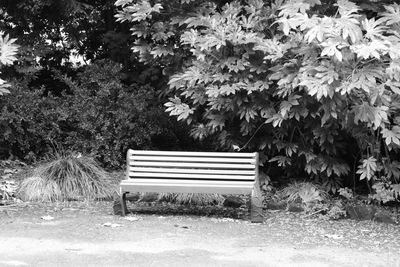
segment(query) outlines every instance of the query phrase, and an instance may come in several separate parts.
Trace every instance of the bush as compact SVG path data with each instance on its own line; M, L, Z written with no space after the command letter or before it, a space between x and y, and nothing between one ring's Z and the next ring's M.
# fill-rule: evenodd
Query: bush
M31 162L42 156L51 150L52 143L61 143L66 139L65 123L68 117L68 110L65 110L64 99L50 95L44 97L43 89L31 90L23 83L14 82L13 92L0 98L0 158L11 158L16 157Z
M171 118L166 114L155 89L147 85L132 84L128 86L122 83L121 67L117 64L107 61L99 61L87 67L78 77L77 82L70 84L73 94L70 108L71 112L69 124L74 126L75 130L67 142L75 150L92 154L107 166L115 168L124 164L127 149L156 149L165 150L178 149L182 147L181 140L186 135L184 127Z
M216 1L206 5L199 1L184 5L179 1L159 1L153 6L146 2L116 1L120 10L117 15L117 21L130 23L132 35L137 41L132 48L143 62L153 65L165 66L174 62L183 62L168 72L170 98L166 105L171 115L192 125L192 135L200 140L210 136L227 149L238 148L260 152L261 163L269 170L279 167L285 177L313 178L321 180L333 192L341 186L355 185L356 176L371 189L374 183L385 183L376 197L381 201L388 201L398 194L400 176L398 159L400 152L400 101L399 6L392 1L377 5L374 1L325 0L321 1ZM162 24L158 31L152 25ZM171 39L169 34L179 37Z
M53 152L58 145L69 150L80 151L84 154L93 156L107 168L117 168L123 165L125 161L125 154L128 148L141 149L179 150L183 147L190 149L193 145L184 126L169 118L161 104L161 100L157 97L157 93L151 86L134 84L127 85L122 82L121 68L118 64L107 61L100 61L85 67L74 80L60 76L54 77L61 81L69 87L68 91L56 96L49 93L45 89L29 88L25 82L15 82L15 87L12 94L0 98L0 158L15 157L33 162L44 157L46 153Z
M114 194L115 188L112 184L108 175L98 164L95 160L89 157L77 155L56 155L54 159L35 168L31 176L22 182L17 194L23 199L27 201L49 201L75 199L83 198L90 200L97 198L109 198Z
M321 187L309 182L293 182L279 192L282 197L287 200L288 203L301 203L308 207L319 202L327 201L328 195Z

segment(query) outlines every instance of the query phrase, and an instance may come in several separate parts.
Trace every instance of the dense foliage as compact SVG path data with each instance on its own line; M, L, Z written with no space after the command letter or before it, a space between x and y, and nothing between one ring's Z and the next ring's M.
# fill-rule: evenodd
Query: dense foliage
M137 0L45 0L5 0L0 3L0 66L0 158L19 158L34 162L58 147L90 153L108 167L122 166L126 148L150 149L243 150L260 151L264 173L274 181L313 179L327 191L336 192L340 187L364 184L369 187L373 198L380 202L398 201L400 194L400 165L399 161L400 131L400 6L392 1L330 0L251 0L245 1ZM165 111L188 124L195 139L214 142L214 146L200 148L188 140L185 127L169 118Z
M146 1L118 0L115 5L122 7L116 20L132 23L131 33L136 39L133 49L142 61L163 66L169 78L169 88L164 89L173 96L166 105L168 112L192 126L192 135L199 139L212 136L226 149L234 148L261 151L264 164L269 168L279 165L287 178L301 178L310 176L319 181L329 190L336 191L341 183L348 184L357 176L359 180L366 180L368 186L373 186L375 200L386 202L398 199L400 195L400 166L399 159L400 135L400 6L390 1L378 4L373 1L352 2L347 0L329 1L312 0L294 1L269 1L254 0L227 3L199 1Z
M129 148L134 149L179 149L183 138L182 133L185 129L172 123L165 113L159 100L156 95L155 89L147 85L131 84L127 86L122 83L121 68L118 64L106 61L101 61L88 67L77 77L77 82L70 84L73 95L70 100L68 125L76 129L69 138L69 144L79 151L92 153L109 166L117 167L124 163L126 152Z
M185 144L190 144L185 135L184 127L172 124L155 95L154 89L149 86L140 86L136 84L126 85L121 82L121 67L117 64L107 61L99 61L88 66L73 80L63 76L58 77L70 88L70 93L59 96L44 94L44 90L32 90L16 82L13 92L1 98L0 103L2 110L0 121L0 154L12 153L6 157L12 156L30 161L34 161L39 159L49 152L60 149L77 151L94 156L106 166L115 168L124 165L126 149L179 149Z

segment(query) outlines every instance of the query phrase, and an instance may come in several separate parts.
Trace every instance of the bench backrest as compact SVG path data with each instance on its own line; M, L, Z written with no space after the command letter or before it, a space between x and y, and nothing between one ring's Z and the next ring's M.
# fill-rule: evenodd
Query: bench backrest
M127 179L136 179L152 181L160 181L164 178L174 182L195 180L204 183L221 183L225 182L231 184L236 183L251 188L255 180L258 176L258 153L219 152L192 152L170 151L129 150L127 154Z

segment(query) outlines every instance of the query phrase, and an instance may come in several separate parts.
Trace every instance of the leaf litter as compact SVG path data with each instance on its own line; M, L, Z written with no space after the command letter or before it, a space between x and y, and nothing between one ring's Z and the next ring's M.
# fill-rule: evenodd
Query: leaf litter
M304 245L315 246L329 246L334 245L340 247L346 247L357 248L361 250L380 251L384 250L396 252L400 251L400 228L396 225L391 225L370 221L340 220L325 220L318 218L311 218L305 219L302 214L282 212L271 214L264 224L266 228L276 229L268 232L272 239L280 240L284 239L288 243L295 244L300 242ZM261 232L266 232L266 229Z

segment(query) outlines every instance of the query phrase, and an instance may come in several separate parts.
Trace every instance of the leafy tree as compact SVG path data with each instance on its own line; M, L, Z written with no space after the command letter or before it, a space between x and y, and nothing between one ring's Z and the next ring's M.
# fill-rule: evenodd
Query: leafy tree
M18 61L14 69L9 69L5 75L27 81L31 90L40 89L43 85L46 89L45 93L51 92L57 95L64 91L68 91L68 87L57 78L57 73L61 72L73 77L80 71L77 67L88 64L93 60L108 58L125 65L126 73L134 67L135 61L130 59L129 38L129 28L116 22L113 17L115 8L112 0L67 0L63 1L51 0L42 1L32 0L5 0L0 2L0 27L12 36L17 38L20 46ZM129 75L130 79L135 75Z
M69 57L71 53L82 55L86 61L108 57L117 61L126 58L127 45L125 44L130 35L124 35L125 28L114 21L113 16L115 7L112 0L67 0L63 1L51 0L42 1L34 0L5 0L0 3L0 26L5 29L13 36L17 36L21 45L26 46L21 53L26 56L25 61L29 61L29 55L38 57L41 59L32 58L32 63L35 62L43 67L51 65L59 67L63 61L69 61Z
M400 46L400 6L389 1L377 6L376 2L339 0L334 2L316 0L267 2L259 0L228 3L222 6L218 2L162 1L152 4L148 1L119 0L115 4L123 8L116 20L132 22L132 35L137 39L133 48L141 60L151 63L155 61L171 70L165 61L178 62L169 77L169 88L165 90L173 95L165 105L170 114L192 125L192 135L200 139L212 136L226 149L237 148L262 151L265 165L283 167L287 175L293 178L310 175L334 192L340 185L340 177L350 181L353 174L358 173L360 179L372 183L381 182L393 191L393 200L398 196L398 187L391 184L399 182L400 177L398 160L400 140ZM180 11L173 11L177 5Z

